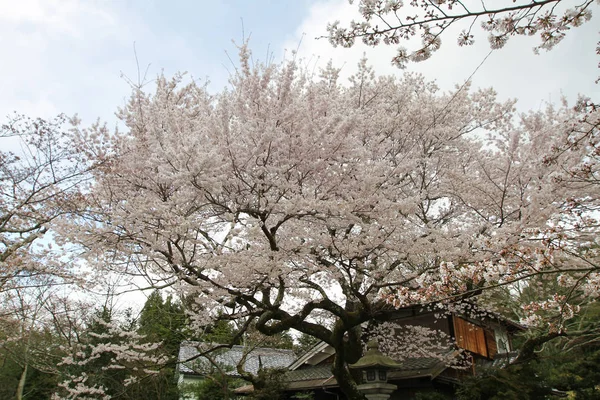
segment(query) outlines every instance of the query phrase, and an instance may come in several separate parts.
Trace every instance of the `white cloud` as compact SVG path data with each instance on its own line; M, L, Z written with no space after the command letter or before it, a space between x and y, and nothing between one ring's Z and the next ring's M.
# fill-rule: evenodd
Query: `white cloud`
M81 33L83 27L92 22L96 25L114 25L115 21L111 14L102 8L95 1L65 0L0 0L0 23L7 25L17 25L30 24L38 27L44 27L47 32L52 33L66 33L74 36Z
M130 94L130 88L125 80L121 78L121 71L135 82L137 78L137 65L133 47L135 42L141 74L151 62L148 78L152 79L164 68L167 75L173 74L179 69L191 68L202 59L189 43L190 37L178 35L172 27L160 25L148 18L148 13L139 7L152 8L152 3L122 3L93 0L0 0L0 52L3 56L0 65L0 86L4 90L0 100L0 122L14 111L36 117L50 117L60 112L70 115L79 113L85 125L99 118L112 124L117 121L113 114Z
M98 118L111 124L115 123L114 113L131 91L129 86L121 76L121 70L131 76L135 74L136 66L133 44L138 41L141 68L145 68L147 53L161 54L160 49L183 51L181 46L169 45L172 40L152 31L145 21L114 3L91 0L34 0L12 1L0 0L0 52L3 56L0 65L0 86L4 90L0 100L0 122L14 111L34 117L49 118L59 113L70 115L78 113L86 125ZM150 76L156 76L155 67Z

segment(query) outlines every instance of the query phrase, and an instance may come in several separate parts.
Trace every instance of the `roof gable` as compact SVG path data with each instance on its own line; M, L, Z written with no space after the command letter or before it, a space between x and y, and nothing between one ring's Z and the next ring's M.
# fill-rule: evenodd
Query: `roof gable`
M317 365L326 359L335 354L333 347L322 341L317 343L303 354L288 367L292 371L297 369L303 365Z

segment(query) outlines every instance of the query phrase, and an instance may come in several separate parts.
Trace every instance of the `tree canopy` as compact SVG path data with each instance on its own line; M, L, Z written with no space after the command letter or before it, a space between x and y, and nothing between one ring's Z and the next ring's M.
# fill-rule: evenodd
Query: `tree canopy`
M95 128L79 131L79 150L91 155L102 154L106 157L95 172L95 183L85 197L86 213L61 232L86 249L85 256L96 266L117 272L144 276L157 287L171 286L193 299L204 312L191 316L192 325L201 330L216 316L236 321L242 330L254 325L261 334L276 335L292 328L335 347L334 374L347 398L362 399L346 366L360 357L360 326L365 320L386 318L387 311L403 306L435 304L449 307L465 299L539 276L548 276L567 289L565 293L531 302L525 320L561 335L565 321L575 314L582 294L596 299L600 282L597 260L598 158L599 110L582 99L577 108L552 108L517 118L511 102L498 102L492 89L470 90L467 84L445 94L418 75L376 76L364 59L346 86L337 81L339 71L330 64L317 77L293 60L279 64L252 62L246 44L240 48L240 63L227 89L213 96L195 82L159 77L154 94L136 87L128 104L118 113L128 130L111 136ZM554 312L562 317L549 327L540 312ZM324 316L333 322L329 327L316 322Z

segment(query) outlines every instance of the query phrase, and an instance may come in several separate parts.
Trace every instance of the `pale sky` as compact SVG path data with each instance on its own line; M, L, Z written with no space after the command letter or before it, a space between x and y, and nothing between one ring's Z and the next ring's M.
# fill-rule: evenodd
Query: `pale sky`
M270 49L277 61L299 46L300 55L311 62L323 66L331 57L337 66L343 66L343 76L350 76L364 51L378 73L403 74L389 63L394 50L384 47L374 48L333 49L327 40L315 38L326 34L326 24L336 19L347 21L357 16L356 5L352 6L345 0L198 0L194 1L122 0L0 0L0 122L5 121L8 114L15 111L32 116L48 117L61 112L71 115L78 113L86 124L98 118L113 124L116 109L131 92L121 72L137 82L137 69L134 51L134 42L142 73L150 63L148 77L153 78L163 70L168 76L178 71L187 71L196 79L210 79L212 92L225 86L231 65L226 52L235 60L236 49L231 40L241 42L243 33L250 36L255 58L264 59ZM595 53L596 43L600 37L600 8L594 3L594 18L583 26L570 31L564 41L553 51L536 56L531 49L538 43L536 38L513 38L504 49L495 51L474 76L474 86L492 86L497 90L501 99L517 98L519 110L538 109L547 101L558 102L562 93L572 102L580 92L599 101L600 85L593 83L600 74L599 58ZM475 47L459 48L454 35L446 36L441 50L426 62L411 65L409 70L423 73L427 78L436 80L445 91L462 82L473 72L489 51L485 35L480 35Z

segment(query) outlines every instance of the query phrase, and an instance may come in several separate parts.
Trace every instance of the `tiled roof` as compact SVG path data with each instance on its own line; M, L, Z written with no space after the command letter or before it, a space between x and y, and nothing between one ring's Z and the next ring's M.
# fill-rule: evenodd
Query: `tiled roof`
M287 372L285 375L288 390L308 390L316 388L337 387L337 382L331 371L331 365L317 365L315 366L308 366ZM389 377L390 381L414 378L419 377L428 377L432 380L441 373L446 367L443 362L436 358L411 358L403 361L400 368L389 372ZM253 389L251 384L243 387L236 389L236 393L244 394L250 393Z
M264 368L284 368L293 363L296 357L292 350L267 348L254 348L249 352L244 365L244 370L252 374L256 374L261 363ZM179 372L187 374L202 374L210 372L212 368L208 359L201 357L191 360L190 359L199 354L198 348L200 344L196 342L183 342L180 347L178 359L179 363ZM233 375L237 375L236 371L236 367L242 358L247 348L239 345L235 345L230 348L223 348L215 351L210 355L218 365L228 371Z
M405 379L417 377L427 377L434 378L447 367L438 358L413 358L406 359L400 363L402 367L389 371L389 380L401 379ZM302 368L292 371L286 372L286 380L291 388L298 388L336 385L336 381L332 374L330 365L319 365Z
M311 366L311 367L289 371L285 374L285 378L288 390L300 390L325 387L328 386L335 386L338 384L332 375L330 366ZM253 391L253 385L246 385L236 389L235 392L239 394L247 394Z
M300 381L319 379L327 379L332 376L331 367L330 365L326 365L322 366L317 366L294 370L286 373L286 380L291 382Z

